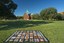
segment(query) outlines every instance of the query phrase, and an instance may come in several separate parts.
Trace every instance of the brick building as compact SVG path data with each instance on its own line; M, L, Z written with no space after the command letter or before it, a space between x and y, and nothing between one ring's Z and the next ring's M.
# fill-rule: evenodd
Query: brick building
M24 20L31 20L31 13L27 14L29 13L25 13L24 16Z

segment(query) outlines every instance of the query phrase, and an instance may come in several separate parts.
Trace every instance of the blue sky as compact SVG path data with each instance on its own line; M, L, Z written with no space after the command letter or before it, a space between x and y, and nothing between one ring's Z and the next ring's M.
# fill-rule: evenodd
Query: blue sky
M64 0L13 0L18 6L16 10L15 11L15 15L18 16L23 16L27 9L30 13L38 13L43 9L47 8L52 7L56 8L58 12L64 12Z

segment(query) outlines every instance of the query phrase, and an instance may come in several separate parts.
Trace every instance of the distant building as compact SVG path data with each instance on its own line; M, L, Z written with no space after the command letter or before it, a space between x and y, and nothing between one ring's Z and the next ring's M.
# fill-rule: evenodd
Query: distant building
M24 20L31 20L31 13L28 13L28 10L24 15Z
M60 14L64 15L64 12L60 12Z

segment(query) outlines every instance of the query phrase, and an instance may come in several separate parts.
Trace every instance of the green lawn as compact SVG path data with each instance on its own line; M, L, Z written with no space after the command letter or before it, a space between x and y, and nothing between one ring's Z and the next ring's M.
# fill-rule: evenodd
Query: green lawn
M18 21L0 21L0 43L3 43L4 39L5 41L6 39L7 38L13 33L18 30L38 30L42 31L43 34L47 37L50 42L51 43L64 43L64 21L45 21L39 20L41 21L36 20L30 21L25 21L22 20Z

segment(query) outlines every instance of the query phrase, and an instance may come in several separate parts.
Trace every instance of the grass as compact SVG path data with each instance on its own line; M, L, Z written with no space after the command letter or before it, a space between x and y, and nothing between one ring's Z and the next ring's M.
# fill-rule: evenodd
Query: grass
M4 39L5 41L6 39L7 38L13 33L18 30L39 30L47 37L50 42L51 43L63 43L64 41L64 21L44 21L42 20L38 21L40 20L27 21L19 20L21 21L0 21L0 43L3 43Z

